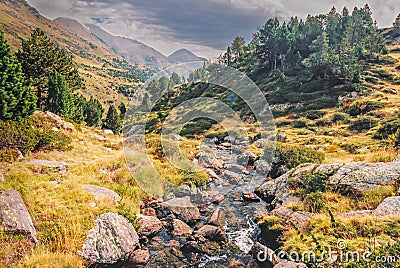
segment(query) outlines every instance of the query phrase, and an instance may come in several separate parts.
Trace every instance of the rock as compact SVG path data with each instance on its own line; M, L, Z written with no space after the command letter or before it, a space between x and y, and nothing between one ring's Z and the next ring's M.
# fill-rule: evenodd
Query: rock
M256 171L258 174L269 175L267 174L271 171L272 167L266 160L260 159L259 158L254 164Z
M99 141L107 141L107 138L103 136L96 134L91 134L90 137Z
M237 158L237 162L238 164L243 166L246 167L249 165L251 166L254 165L254 162L256 158L256 155L251 152L248 151L244 153L239 155Z
M153 208L149 207L144 207L146 208L143 208L140 210L142 215L148 216L152 216L156 217L156 212Z
M290 261L283 261L279 263L274 266L274 268L307 268L307 265L303 263L298 263Z
M121 197L115 192L114 191L107 188L102 187L94 185L92 185L86 184L88 185L83 185L83 187L86 191L94 196L97 200L100 199L108 199L113 201L118 202L121 200Z
M58 126L70 131L76 131L76 130L73 124L69 122L67 122L57 115L48 111L46 111L45 114L48 118L52 119Z
M271 268L280 263L280 260L273 250L265 246L258 242L256 242L252 247L250 251L250 252L254 259L256 259L258 262L263 264L262 268L263 267L266 267Z
M5 182L4 176L1 172L0 175L0 182Z
M282 206L278 208L271 211L269 215L275 216L281 218L285 220L289 223L299 228L304 229L308 226L308 221L315 215L312 213L296 211L293 211L290 209Z
M178 218L184 221L185 222L191 222L200 219L200 214L199 209L195 205L191 203L190 199L187 195L186 197L180 198L174 198L164 202L160 204L162 208L167 210L171 213L172 213Z
M244 200L244 201L259 202L261 201L254 193L250 192L244 192L243 191L242 196Z
M374 163L356 162L344 165L343 165L330 177L329 184L342 190L348 192L362 192L378 188L385 185L395 185L400 175L400 162L395 161L388 163Z
M196 253L202 253L203 251L201 247L199 246L197 242L193 241L188 241L181 247L181 251L185 254Z
M103 129L103 133L106 135L113 135L114 134L112 130L108 129Z
M383 200L381 204L380 203L376 209L375 208L374 214L380 216L394 216L399 217L400 215L400 196L395 196L393 197L388 197Z
M224 232L218 227L210 225L205 225L198 230L197 230L196 234L199 235L200 235L210 240L218 242L225 241L223 242L227 241L227 237L226 237Z
M134 264L146 264L150 259L150 253L148 248L140 248L142 249L138 249L132 252L129 257L128 262Z
M95 220L95 226L90 230L80 253L82 257L93 263L108 264L113 264L121 260L127 259L129 255L139 243L139 238L133 226L123 217L117 214L111 213L103 213Z
M224 162L222 160L218 159L214 159L211 164L212 168L217 169L222 169L224 166Z
M394 160L393 162L400 162L400 154L398 155L397 156Z
M198 158L200 166L207 167L211 165L214 159L214 155L213 157L212 153L204 151L200 151L198 155L196 157Z
M208 221L209 226L210 225L213 225L222 228L226 223L226 218L224 212L220 208L216 208L210 217Z
M154 235L160 231L163 227L163 225L161 221L156 217L152 216L147 216L139 214L138 214L135 221L136 223L139 227L138 231L141 235L150 236Z
M33 242L37 243L36 231L29 213L22 198L18 192L14 190L7 190L0 193L0 224L4 229L5 233L16 234L21 234L25 236Z
M228 170L225 170L223 174L223 175L227 180L228 178L229 183L234 184L234 185L238 184L241 179L242 179L242 175L238 173Z
M241 173L245 171L246 169L245 167L237 164L228 164L225 166L226 170L227 170L237 173Z
M193 233L193 229L187 225L187 224L182 221L178 219L173 219L171 224L172 226L172 235L177 236L181 236L190 235Z
M279 142L286 142L287 136L287 134L283 132L278 132L276 135L276 141Z
M55 172L62 174L66 173L66 172L68 169L68 164L64 162L53 161L45 160L32 160L28 162L26 162L27 165L31 165L40 167L42 168L42 172L46 171Z
M219 145L226 148L230 148L232 145L232 144L228 142L224 142Z
M211 178L216 179L220 179L220 177L216 174L214 170L210 169L206 169L207 172L210 177Z

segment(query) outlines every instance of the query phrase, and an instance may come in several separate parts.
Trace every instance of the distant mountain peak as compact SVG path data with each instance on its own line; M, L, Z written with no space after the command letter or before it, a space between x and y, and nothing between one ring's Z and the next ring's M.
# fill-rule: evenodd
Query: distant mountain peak
M194 61L207 61L207 59L200 57L196 55L192 52L189 50L185 48L182 48L177 50L170 55L168 57L168 61L172 64L187 62Z

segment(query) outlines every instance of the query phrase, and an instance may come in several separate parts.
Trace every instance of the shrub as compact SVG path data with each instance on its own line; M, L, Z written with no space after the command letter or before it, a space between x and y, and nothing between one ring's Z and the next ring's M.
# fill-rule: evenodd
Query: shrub
M275 153L277 157L279 157L281 163L289 167L289 168L293 168L301 164L306 163L322 163L325 159L324 153L302 146L295 146L289 145L277 144Z
M318 127L328 126L332 124L331 123L328 119L320 119L315 122Z
M390 136L396 133L400 128L400 120L397 118L389 118L389 119L384 121L376 132L373 137L376 139L386 139Z
M374 127L378 124L378 120L374 118L370 117L362 117L364 118L357 119L351 122L348 128L352 131L361 132L366 131Z
M307 124L307 121L303 120L294 120L293 123L293 127L298 128L305 128Z
M332 121L332 122L336 123L337 122L342 122L346 120L347 118L347 114L338 112L334 114L331 119Z
M368 112L376 110L384 107L385 106L381 103L372 101L368 101L364 102L347 102L343 103L342 108L341 110L351 116L356 116L368 113Z
M43 150L60 150L69 149L68 144L70 143L71 139L67 136L59 132L54 131L49 129L38 129L29 121L22 122L0 122L0 147L4 149L13 150L18 150L24 154L34 151Z
M311 120L315 120L320 118L324 116L328 112L317 110L310 110L312 111L308 111L304 113L304 115L307 119Z

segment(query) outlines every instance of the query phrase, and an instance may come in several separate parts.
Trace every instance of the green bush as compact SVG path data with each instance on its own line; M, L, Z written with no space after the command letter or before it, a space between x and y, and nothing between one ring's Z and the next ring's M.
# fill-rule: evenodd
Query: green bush
M281 163L289 167L289 168L293 168L301 164L306 163L321 163L325 160L325 156L323 153L304 146L297 146L289 145L277 144L276 148L275 155L280 159Z
M351 122L348 128L349 130L359 132L363 132L368 130L378 125L378 120L374 118L370 117L363 117L359 119L357 119Z
M331 125L331 121L328 119L320 119L315 122L315 123L318 127L329 126Z
M338 112L334 114L331 119L332 121L332 122L336 123L337 122L342 122L346 120L347 120L348 117L347 114Z
M9 150L18 150L24 154L34 151L45 150L62 150L69 149L68 145L72 139L60 132L58 132L48 129L38 129L29 121L20 122L15 122L7 121L9 122L0 121L0 147Z
M368 101L364 102L350 102L352 103L345 102L343 105L341 110L345 113L349 114L351 116L356 116L365 114L371 111L373 111L384 107L385 106L381 103L372 101Z
M293 127L298 128L305 128L307 125L307 121L303 120L294 120L293 123Z
M383 122L376 132L373 137L376 139L386 139L390 136L396 133L400 128L400 119L396 118L389 118Z
M307 119L311 120L315 120L320 118L327 114L327 112L318 110L310 110L312 111L308 111L304 113L304 115Z

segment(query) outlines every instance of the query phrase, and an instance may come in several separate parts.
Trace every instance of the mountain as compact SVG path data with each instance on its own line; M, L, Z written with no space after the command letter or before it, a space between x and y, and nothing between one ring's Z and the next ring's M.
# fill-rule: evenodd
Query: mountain
M167 59L171 64L175 64L179 63L195 61L207 61L207 59L200 57L199 57L190 51L184 48L182 48L169 55Z
M161 69L168 66L168 62L166 56L159 52L153 48L146 45L136 40L130 39L125 37L115 36L107 32L98 26L91 24L85 24L90 29L91 33L95 36L105 44L113 49L117 53L123 56L127 60L131 63L141 66L145 66L154 69Z
M32 30L36 28L42 29L50 39L54 41L73 56L73 60L77 65L82 78L84 79L84 86L81 91L86 97L93 96L104 103L109 102L118 102L122 101L127 102L127 100L122 94L118 93L121 87L129 89L137 86L136 77L133 73L138 71L136 67L128 63L125 59L103 43L98 39L87 29L78 22L74 20L65 18L60 18L53 21L41 15L35 8L31 6L24 0L0 0L0 29L4 34L13 52L21 48L22 44L21 40L29 38Z

